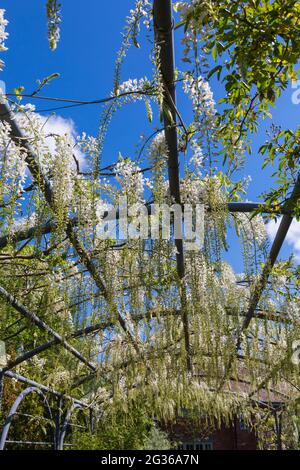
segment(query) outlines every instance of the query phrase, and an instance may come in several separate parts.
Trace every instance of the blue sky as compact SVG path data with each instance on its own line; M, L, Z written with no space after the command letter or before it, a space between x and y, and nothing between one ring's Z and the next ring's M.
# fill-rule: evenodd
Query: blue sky
M25 87L25 92L30 93L36 88L36 81L55 72L61 75L42 90L43 95L84 100L93 100L105 97L111 93L115 58L121 42L121 33L125 18L134 2L130 0L120 0L116 2L107 2L96 0L85 2L81 0L62 0L63 10L63 19L61 33L61 40L55 52L50 51L48 47L44 0L2 0L0 7L6 9L6 16L10 23L7 28L10 35L6 43L9 50L1 55L6 65L0 77L5 83L8 92L21 85ZM103 153L103 166L115 161L120 150L123 155L134 156L140 134L151 135L152 129L147 120L143 102L126 107L115 115L109 130ZM259 135L255 137L253 154L242 173L252 175L253 181L249 188L248 198L255 201L261 192L269 187L270 181L268 175L271 171L261 172L262 161L256 151L264 140L266 130L271 121L261 123ZM122 72L122 79L139 78L146 75L151 76L152 66L148 59L150 48L146 37L141 43L141 49L132 48L126 58ZM101 108L98 104L58 111L59 115L73 120L78 131L97 135ZM273 114L274 122L286 128L295 128L299 123L300 106L292 103L292 90L291 86L278 102ZM191 116L191 112L179 94L179 106L184 117L188 121ZM179 41L181 32L176 31L176 51L178 67L181 67ZM217 82L213 80L212 85L216 99L221 98L223 90ZM296 238L300 235L300 231L294 230L296 234L291 240L291 245L286 244L282 254L287 255ZM37 111L53 106L48 102L36 101ZM238 256L233 253L233 260L237 262Z

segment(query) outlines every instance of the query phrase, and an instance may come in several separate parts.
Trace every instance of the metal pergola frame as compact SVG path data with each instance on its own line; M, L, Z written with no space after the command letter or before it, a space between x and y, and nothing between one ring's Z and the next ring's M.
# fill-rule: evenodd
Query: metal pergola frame
M170 191L176 202L180 203L179 174L179 169L176 120L177 119L175 89L174 77L175 73L173 35L174 25L172 17L172 0L166 0L163 2L159 0L154 0L153 8L156 43L159 47L159 58L161 66L161 71L166 91L164 104L171 112L172 119L165 116L165 136L169 153L169 169ZM293 207L300 197L300 174L299 174L293 191L290 197L282 209L283 217L270 251L266 264L264 268L259 282L250 300L250 305L242 326L241 332L238 332L237 351L237 355L239 350L241 341L241 336L247 329L252 319L255 315L256 309L267 284L269 277L274 266L293 220L292 211ZM178 272L184 274L184 258L182 245L178 244L177 249L179 253L177 260ZM258 208L256 204L247 207L245 204L241 204L237 207L239 212L247 212L249 209L254 210ZM232 361L225 372L225 378L231 369ZM183 316L183 325L188 322L188 318ZM189 346L186 339L186 346L187 354L189 354Z
M14 403L8 416L2 434L0 449L4 448L12 417L16 414L18 406L27 395L34 392L38 393L47 403L46 394L50 394L58 399L58 416L62 400L73 402L67 413L62 424L60 415L57 421L53 447L62 450L65 436L71 414L78 408L90 408L87 404L81 401L14 373L10 369L55 345L60 345L92 371L92 376L96 375L97 367L72 346L66 340L83 336L112 326L112 322L103 322L83 328L71 334L65 339L19 301L4 288L0 286L0 296L6 300L14 309L34 323L39 328L48 333L54 339L21 355L0 371L0 400L4 379L13 379L28 386L19 396ZM175 203L181 204L178 141L176 120L178 116L176 105L175 82L175 70L172 7L172 0L154 0L153 7L155 42L158 47L159 59L164 88L164 107L171 113L164 113L164 130L168 151L168 167L170 190L171 196ZM292 212L293 206L300 197L300 174L290 198L279 211L283 217L270 251L268 259L257 287L249 303L249 310L245 313L245 317L240 334L245 333L251 321L257 314L258 305L287 234L293 220ZM0 105L0 119L11 126L11 138L18 145L25 147L27 151L26 161L34 182L39 186L49 207L54 209L54 197L51 185L43 173L38 161L29 144L22 134L13 116L7 103L3 102ZM90 275L102 296L106 300L110 300L106 286L101 274L92 257L85 249L76 232L77 220L69 218L66 228L66 235L80 261ZM181 315L184 333L186 356L187 370L192 372L192 367L189 326L186 294L184 282L185 272L184 252L182 239L174 239L177 250L176 260L178 277L181 283L180 289L181 307L177 314ZM49 234L56 228L55 221L49 220L45 225L37 227L33 225L16 231L10 236L0 236L0 248L5 247L11 241L17 242L30 239L37 234ZM241 212L249 213L260 209L269 213L270 209L258 203L228 203L227 207L230 213ZM121 328L141 359L140 347L131 334L124 318L114 305L117 319ZM237 355L240 345L240 335L237 347ZM225 374L230 372L230 364Z
M66 434L71 424L70 419L73 412L77 409L88 410L89 427L92 429L93 425L93 417L94 411L93 407L82 401L63 393L57 391L51 388L11 371L5 371L0 369L0 411L1 411L3 387L4 387L4 380L13 380L25 385L26 387L18 396L14 401L6 418L0 436L0 451L5 449L8 444L15 444L29 446L35 446L50 447L54 450L62 450L73 445L65 443ZM19 407L27 395L32 393L36 393L43 399L47 413L47 417L43 419L50 423L53 430L52 441L16 441L8 439L9 430L13 423L13 418L18 415L31 418L42 418L39 416L33 416L18 412ZM49 402L48 396L54 398L56 406L52 408ZM66 412L62 416L62 410L63 404L67 404Z

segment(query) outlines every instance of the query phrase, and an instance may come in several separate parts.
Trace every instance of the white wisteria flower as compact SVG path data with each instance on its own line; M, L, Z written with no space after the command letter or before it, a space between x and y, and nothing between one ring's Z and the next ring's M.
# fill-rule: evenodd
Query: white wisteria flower
M136 198L142 199L144 190L145 179L138 165L134 162L128 159L124 158L120 154L120 158L118 162L115 167L116 179L120 184L122 189L122 193L127 195L131 195Z
M150 146L149 149L149 157L151 161L152 161L159 157L167 157L168 155L168 148L165 137L165 133L163 132L159 132L152 141Z
M55 136L56 146L54 158L54 163L52 169L51 181L57 205L62 211L67 210L72 201L74 186L74 180L75 176L73 164L73 152L72 143L68 135L63 136Z
M8 24L8 19L7 21L4 17L5 11L4 9L0 9L0 52L3 52L7 50L7 48L5 45L5 41L8 37L8 33L6 31L6 27ZM3 69L4 63L1 59L0 62L0 70Z
M194 78L190 73L186 73L183 82L183 88L184 92L188 95L191 100L193 104L194 111L201 117L202 116L208 121L212 123L215 119L216 111L215 105L216 105L215 101L213 97L213 93L209 84L203 77Z
M117 94L120 95L126 94L131 95L130 97L132 101L142 100L144 96L143 96L147 89L149 89L150 84L149 80L145 77L144 78L138 79L133 79L129 78L128 80L124 82L119 85Z
M184 16L186 16L189 12L191 10L192 4L187 2L184 2L180 1L175 3L174 6L175 11L179 12Z
M244 213L237 213L236 216L238 223L240 223L243 229L243 236L251 245L254 241L259 245L257 246L261 246L266 242L267 238L267 233L266 226L262 217L262 216L258 215L254 217L252 217Z
M190 157L190 162L194 167L196 171L201 171L199 170L203 167L203 163L204 157L202 149L198 142L194 139L191 142L191 148L193 153L191 159Z
M0 162L0 173L5 175L5 179L2 183L2 188L3 194L10 193L15 189L19 192L22 192L27 176L27 165L25 160L26 156L24 149L13 142L10 137L11 127L8 123L0 121L0 153L1 157Z
M143 22L148 29L150 27L151 9L151 2L148 0L137 0L135 6L135 8L130 10L129 14L127 17L126 22L129 26L131 25L135 25L139 20L139 19L143 18Z

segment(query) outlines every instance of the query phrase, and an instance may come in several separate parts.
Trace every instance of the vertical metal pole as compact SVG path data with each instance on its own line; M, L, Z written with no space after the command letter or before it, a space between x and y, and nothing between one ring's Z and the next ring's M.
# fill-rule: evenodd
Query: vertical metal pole
M57 408L56 417L55 436L54 449L57 450L59 450L59 443L61 428L61 418L62 414L63 398L61 397L60 396L57 400Z
M155 42L158 49L160 70L164 84L164 117L165 138L168 148L168 167L170 194L173 200L176 204L181 205L180 184L180 170L178 144L176 121L177 117L176 108L175 73L175 65L174 48L173 31L172 0L154 0L153 5L153 10L155 37ZM188 371L192 370L190 339L187 304L187 297L184 279L185 277L185 269L183 239L182 227L180 237L174 239L177 250L176 256L178 277L181 282L181 311L184 333L187 367Z
M237 450L238 448L238 438L237 427L240 423L237 417L235 415L234 420L234 450Z
M278 416L278 410L274 410L276 432L277 450L282 450L282 413L280 412Z
M2 402L4 386L4 377L5 377L3 372L4 371L0 370L0 412L1 414Z
M92 434L94 433L95 423L93 409L91 408L89 409L90 421L90 430Z

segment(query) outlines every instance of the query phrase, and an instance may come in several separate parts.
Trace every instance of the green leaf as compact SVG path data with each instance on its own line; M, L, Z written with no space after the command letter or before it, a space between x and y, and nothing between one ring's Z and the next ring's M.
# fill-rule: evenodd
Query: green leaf
M222 71L222 67L223 66L219 65L215 67L211 70L210 71L207 75L207 77L208 79L212 77L217 71L218 73L218 78L220 81L220 75Z
M215 45L212 50L212 56L215 62L217 60L218 50L217 52L217 48Z
M44 85L48 83L54 79L59 77L61 75L58 73L53 73L51 74L45 78L43 79L42 84L44 84Z
M37 82L39 86L32 94L32 96L33 96L40 92L43 87L56 78L57 78L61 75L58 73L53 73L48 76L44 78L41 80L37 80Z
M186 21L181 21L175 25L174 30L178 29L186 24Z
M15 94L17 99L20 101L22 100L22 94L25 89L25 87L24 86L20 86L14 89L14 94Z

